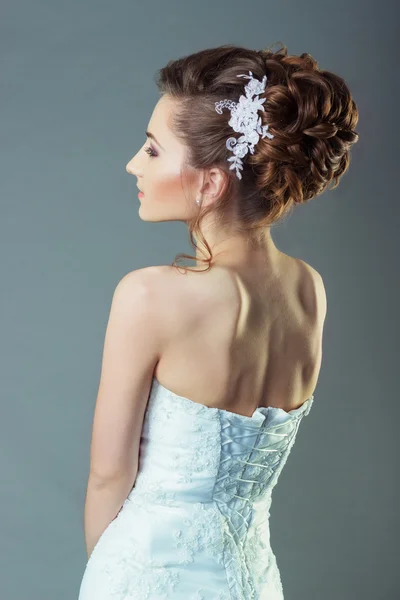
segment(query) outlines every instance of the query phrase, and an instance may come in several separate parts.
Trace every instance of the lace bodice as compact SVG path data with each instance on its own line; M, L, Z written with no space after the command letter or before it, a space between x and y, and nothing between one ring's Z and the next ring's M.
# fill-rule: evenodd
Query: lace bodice
M249 600L254 599L283 600L283 593L279 570L270 544L269 523L271 494L293 446L302 417L310 412L314 396L310 397L298 408L288 412L276 407L258 407L250 417L217 408L211 408L176 394L166 388L154 376L143 425L137 479L119 514L102 535L89 560L78 600L129 599L134 600L168 598L191 600ZM101 590L111 589L113 595L96 596L85 592L85 577L89 581L102 581Z

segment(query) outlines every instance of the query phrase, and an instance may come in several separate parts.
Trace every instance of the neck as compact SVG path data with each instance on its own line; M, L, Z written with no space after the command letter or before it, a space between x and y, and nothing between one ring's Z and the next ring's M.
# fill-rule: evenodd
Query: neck
M210 246L212 254L212 265L239 266L266 264L274 260L279 252L274 243L271 236L270 229L267 227L263 241L256 244L252 244L248 236L223 234L216 235L205 234L205 238ZM200 259L205 258L198 246L196 250L197 265L203 265ZM200 248L206 250L200 240Z

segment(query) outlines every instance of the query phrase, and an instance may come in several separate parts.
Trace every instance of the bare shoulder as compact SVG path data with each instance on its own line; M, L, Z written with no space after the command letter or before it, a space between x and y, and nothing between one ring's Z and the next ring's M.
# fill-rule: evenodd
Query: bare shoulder
M140 287L146 295L149 306L155 313L165 315L168 309L171 313L176 306L181 295L183 279L186 279L181 275L179 279L174 268L168 265L162 265L158 266L152 266L140 268L127 273L121 281L131 282L132 286Z
M177 331L185 332L192 326L193 322L197 322L204 312L204 306L211 307L217 295L214 289L215 285L210 284L210 272L203 272L204 268L189 267L193 270L186 271L182 268L178 269L171 265L163 265L143 268L135 271L145 284L149 292L149 300L155 312L159 314L165 326L167 336L173 333L176 337Z
M124 275L118 283L115 294L122 301L118 304L129 309L136 308L141 309L141 314L146 318L149 334L153 331L163 342L167 343L171 334L180 322L178 317L186 314L182 309L182 301L179 301L180 295L179 290L182 286L179 279L173 275L173 269L167 265L151 266L133 270Z
M325 287L321 274L314 268L311 265L300 259L296 259L301 268L307 276L307 284L305 288L310 296L315 306L318 321L323 325L327 311L327 299Z
M142 287L143 291L147 291L152 301L156 302L159 297L158 292L166 292L171 289L171 271L169 266L152 266L136 269L131 271L124 276L119 283L119 285L124 284L128 287L130 285L138 287Z
M144 293L154 291L154 286L159 285L163 274L159 271L160 267L154 267L146 267L133 270L124 275L118 283L116 288L119 290L125 289L128 295L133 291L137 292L141 291Z

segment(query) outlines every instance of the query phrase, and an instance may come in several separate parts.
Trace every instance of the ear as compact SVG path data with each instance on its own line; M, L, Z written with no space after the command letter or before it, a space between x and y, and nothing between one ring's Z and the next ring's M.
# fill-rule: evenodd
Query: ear
M214 167L205 171L202 185L199 190L199 193L206 196L211 200L217 199L221 194L226 184L226 175L219 167Z

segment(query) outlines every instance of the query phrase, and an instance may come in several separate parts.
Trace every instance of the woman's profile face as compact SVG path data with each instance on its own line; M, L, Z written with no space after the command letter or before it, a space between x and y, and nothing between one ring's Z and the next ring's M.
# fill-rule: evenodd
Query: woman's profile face
M139 215L146 221L184 220L190 217L197 206L194 199L190 202L190 192L185 184L185 194L182 185L181 170L185 155L185 145L173 134L168 125L175 103L170 97L163 95L155 106L146 130L146 142L126 165L126 171L137 177L137 186L145 195L139 199L140 205Z

